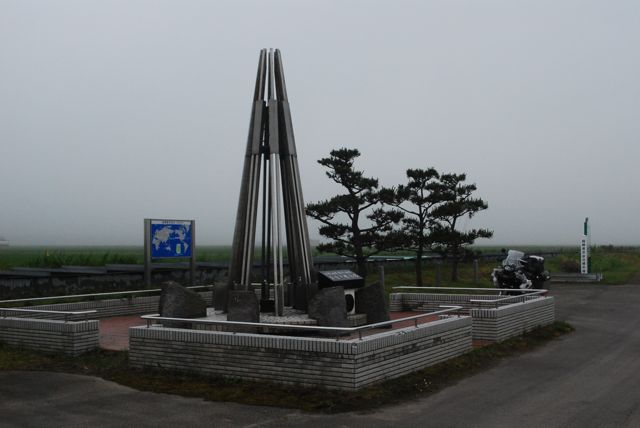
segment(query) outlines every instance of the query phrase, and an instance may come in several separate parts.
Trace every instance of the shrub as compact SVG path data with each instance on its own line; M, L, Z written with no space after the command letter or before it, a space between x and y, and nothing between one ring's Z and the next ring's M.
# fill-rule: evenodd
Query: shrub
M563 257L560 262L559 266L562 272L573 273L578 273L581 271L581 267L579 262L574 259L566 257Z

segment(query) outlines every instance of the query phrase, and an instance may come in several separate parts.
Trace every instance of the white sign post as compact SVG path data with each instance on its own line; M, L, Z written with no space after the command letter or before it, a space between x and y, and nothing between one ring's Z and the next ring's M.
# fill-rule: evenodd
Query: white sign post
M588 218L586 218L584 224L583 231L583 235L580 241L580 255L581 274L588 274L590 269L590 244L591 246L590 237L590 228L588 222Z
M589 272L588 265L589 249L588 244L588 240L586 236L582 236L580 243L581 255L580 260L581 270L581 274L588 274Z

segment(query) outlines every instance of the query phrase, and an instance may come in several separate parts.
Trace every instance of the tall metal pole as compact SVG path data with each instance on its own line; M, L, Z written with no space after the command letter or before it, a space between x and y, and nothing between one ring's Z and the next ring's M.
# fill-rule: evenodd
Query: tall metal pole
M306 304L309 297L309 288L313 280L313 269L304 201L301 188L294 135L280 51L276 49L273 63L276 92L278 97L279 119L280 154L283 173L283 193L288 201L285 205L285 224L288 230L287 234L288 238L287 245L289 263L295 273L294 282L295 307L299 309L306 309Z
M195 287L196 283L196 275L197 271L196 260L196 250L197 246L196 243L196 239L195 220L191 220L190 224L191 232L191 247L190 270L190 285Z
M247 289L251 283L252 266L260 193L262 189L262 268L263 298L268 296L267 283L272 283L274 287L276 314L281 315L284 299L284 235L286 237L290 277L293 283L294 307L305 310L314 278L306 217L295 144L280 51L263 49L260 54L257 76L237 213L228 287Z
M233 289L240 288L246 290L250 284L251 272L255 239L255 227L259 189L255 188L259 186L260 169L261 143L263 134L264 122L263 118L265 107L263 96L265 84L267 63L267 52L264 48L260 54L252 107L251 117L240 190L229 271L228 288Z
M261 269L262 273L261 288L261 300L269 300L269 290L268 285L269 281L268 274L268 250L267 235L268 237L267 222L268 213L267 210L267 200L268 196L267 189L267 182L268 154L266 153L267 147L265 144L264 138L262 144L263 156L262 200L262 231L261 254Z
M151 285L151 265L152 261L151 256L151 219L145 219L144 222L144 281L145 287L149 288Z

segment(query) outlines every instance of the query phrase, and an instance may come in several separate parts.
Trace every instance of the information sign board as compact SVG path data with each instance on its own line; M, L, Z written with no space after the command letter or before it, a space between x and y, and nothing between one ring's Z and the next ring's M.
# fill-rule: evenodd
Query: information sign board
M195 285L196 270L196 251L195 220L190 220L144 219L144 261L145 267L144 271L145 285L150 287L152 278L152 259L177 258L190 259L190 282L192 286Z
M191 257L192 247L192 238L191 221L159 220L151 220L151 224L150 237L151 241L150 246L152 258L187 258Z

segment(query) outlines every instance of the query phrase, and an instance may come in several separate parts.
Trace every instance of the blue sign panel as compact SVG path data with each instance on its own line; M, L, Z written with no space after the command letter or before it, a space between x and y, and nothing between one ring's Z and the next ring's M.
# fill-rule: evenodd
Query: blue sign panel
M181 221L151 220L151 258L174 258L178 257L182 258L191 257L192 251L192 233L190 221Z

